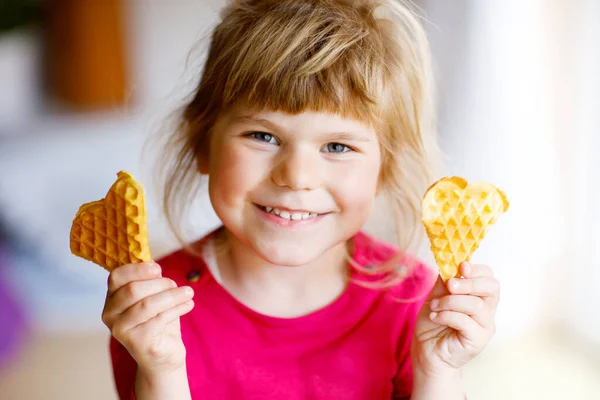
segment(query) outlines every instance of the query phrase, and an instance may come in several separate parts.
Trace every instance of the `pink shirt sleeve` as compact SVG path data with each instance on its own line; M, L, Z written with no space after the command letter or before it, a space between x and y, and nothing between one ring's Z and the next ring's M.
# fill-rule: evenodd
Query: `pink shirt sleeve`
M134 388L137 371L137 364L126 349L113 337L110 338L110 354L112 362L113 373L119 400L135 400L135 393Z

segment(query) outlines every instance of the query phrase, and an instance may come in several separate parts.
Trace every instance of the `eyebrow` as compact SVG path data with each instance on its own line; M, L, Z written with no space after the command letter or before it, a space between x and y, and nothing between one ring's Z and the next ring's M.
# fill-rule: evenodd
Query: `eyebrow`
M262 126L270 130L277 131L283 131L283 129L276 124L268 120L264 119L257 118L250 116L239 116L232 119L231 124L239 124L243 123L252 124L257 124Z
M340 131L342 132L329 132L324 135L324 141L347 141L370 142L371 138L362 134ZM253 116L239 116L232 119L231 123L234 124L246 123L251 124L258 124L272 131L281 132L286 130L276 124L266 119L251 117Z

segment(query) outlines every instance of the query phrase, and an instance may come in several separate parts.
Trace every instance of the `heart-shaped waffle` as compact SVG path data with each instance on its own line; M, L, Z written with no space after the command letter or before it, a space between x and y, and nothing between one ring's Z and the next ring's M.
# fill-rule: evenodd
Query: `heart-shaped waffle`
M118 178L109 190L104 199L84 204L80 207L73 222L70 234L70 247L73 254L95 263L110 271L119 266L130 263L152 261L149 247L147 221L143 186L134 179L129 173L122 171L117 174Z
M422 219L431 244L431 249L439 268L441 276L444 282L454 277L459 277L459 265L464 261L468 262L486 234L490 226L496 222L500 215L507 211L509 204L504 193L493 185L485 182L479 182L469 185L467 181L460 177L442 178L434 184L427 190L422 200Z

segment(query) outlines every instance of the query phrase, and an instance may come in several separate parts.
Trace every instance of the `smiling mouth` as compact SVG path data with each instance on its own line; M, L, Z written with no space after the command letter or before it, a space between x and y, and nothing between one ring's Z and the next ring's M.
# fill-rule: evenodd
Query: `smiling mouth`
M267 213L272 214L286 220L296 221L307 220L315 218L322 214L310 212L302 211L291 211L283 210L276 208L265 206L257 205L258 208Z

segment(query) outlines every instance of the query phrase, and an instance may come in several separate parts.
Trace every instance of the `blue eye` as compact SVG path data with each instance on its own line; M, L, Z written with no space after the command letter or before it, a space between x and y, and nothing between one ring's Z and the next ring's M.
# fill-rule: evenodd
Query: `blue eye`
M351 148L345 145L338 143L329 143L325 146L324 151L330 153L344 153L352 150Z
M278 144L278 142L276 138L272 135L268 133L264 132L254 132L249 135L249 136L260 141L261 141L274 144Z

